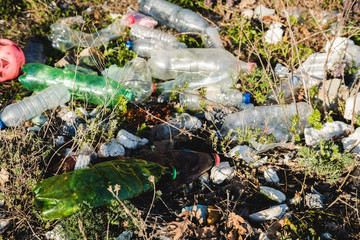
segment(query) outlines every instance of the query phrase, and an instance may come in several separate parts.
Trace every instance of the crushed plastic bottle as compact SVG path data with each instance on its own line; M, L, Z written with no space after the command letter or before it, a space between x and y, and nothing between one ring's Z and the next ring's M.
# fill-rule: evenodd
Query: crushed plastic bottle
M219 34L218 30L212 27L207 27L202 35L202 39L205 47L208 48L224 48L222 41Z
M182 113L177 117L172 119L165 123L163 123L155 127L156 133L156 137L159 139L167 139L175 137L181 134L182 131L194 131L202 126L202 125L201 121L197 118L192 116L187 113Z
M179 97L180 99L180 103L185 109L189 110L193 110L193 111L202 109L208 105L212 105L216 108L220 109L224 106L241 108L241 105L246 104L250 102L250 94L241 92L236 89L224 89L224 90L213 88L209 88L205 90L204 96L200 96L198 92L194 91L191 92L187 91L180 93Z
M229 131L235 132L237 128L245 132L246 128L255 129L259 128L263 131L267 130L266 134L273 134L273 135L277 141L287 140L290 136L289 131L287 125L292 126L290 121L295 115L299 114L299 122L295 125L297 132L301 134L304 131L301 127L305 128L310 126L308 122L308 117L311 113L312 109L310 105L304 102L295 103L281 105L261 106L256 107L231 114L226 117L223 125L220 131L224 137ZM286 117L286 122L284 118L284 117ZM282 108L284 111L283 113Z
M18 78L24 88L31 91L40 91L51 85L58 83L63 83L75 98L99 105L113 105L117 104L120 96L123 96L129 100L133 100L133 94L131 90L125 89L118 83L114 80L98 76L87 75L70 71L64 69L60 69L37 63L30 63L24 65L22 69L25 74Z
M52 33L48 37L51 42L52 40L52 46L57 49L64 51L69 49L75 46L90 47L90 46L95 47L100 46L105 44L111 40L118 38L126 27L122 22L120 18L111 24L107 27L93 34L87 33L82 32L78 30L74 30L70 28L70 24L66 23L63 21L59 21L51 25ZM79 23L78 19L75 23Z
M46 110L55 108L63 105L70 100L70 94L66 87L62 84L55 84L36 94L16 103L14 103L6 107L2 112L0 116L1 121L5 126L9 127L13 127L18 126L26 121L39 115Z
M190 10L186 9L171 3L164 0L139 0L139 11L154 18L156 20L161 24L171 28L173 28L181 32L195 32L202 33L209 25L204 18Z
M138 39L142 39L155 40L163 41L171 43L172 42L178 42L176 37L159 30L150 28L136 24L135 24L131 27L130 34L130 38L133 42L134 41Z
M150 17L140 13L136 11L129 7L128 6L126 14L121 18L121 20L123 25L130 27L135 24L141 25L150 28L154 28L158 23L157 21Z
M151 56L150 52L156 49L174 49L187 48L186 44L178 42L169 42L157 40L145 39L138 39L132 43L132 49L138 56L143 57L147 57L147 58Z
M199 48L187 48L185 49L180 49L170 50L164 49L151 52L151 56L148 61L153 77L165 80L177 78L181 73L192 73L207 74L224 70L229 70L232 76L237 76L238 73L243 72L250 72L253 68L254 63L247 63L239 60L229 52L220 48L207 48L203 49Z

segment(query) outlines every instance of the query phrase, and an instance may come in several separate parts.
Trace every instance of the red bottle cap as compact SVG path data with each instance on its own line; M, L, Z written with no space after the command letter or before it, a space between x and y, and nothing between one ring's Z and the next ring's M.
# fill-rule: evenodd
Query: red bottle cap
M217 166L220 162L220 158L218 154L214 153L213 154L213 155L215 159L215 166Z
M156 91L156 83L153 83L153 88L152 93L155 93Z
M130 25L135 23L135 19L133 15L128 15L127 18L128 22Z

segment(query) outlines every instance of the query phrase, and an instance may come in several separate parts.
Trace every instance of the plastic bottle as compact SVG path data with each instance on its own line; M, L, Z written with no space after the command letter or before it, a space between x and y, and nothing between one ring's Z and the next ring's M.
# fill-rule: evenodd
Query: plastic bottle
M177 78L181 73L200 73L207 74L220 71L221 70L229 70L235 76L240 72L247 72L251 71L253 67L253 63L247 63L239 60L226 50L219 48L187 48L185 49L180 49L170 50L166 49L154 51L151 52L151 56L148 61L153 77L165 80Z
M158 83L156 86L156 91L161 92L167 92L175 90L180 88L184 88L188 90L196 90L200 88L207 87L216 87L220 89L226 89L230 88L234 86L237 80L237 76L232 71L225 69L226 70L221 70L217 72L203 73L184 73L180 75L174 80Z
M46 65L35 63L24 64L22 69L25 74L18 78L24 88L31 91L40 91L51 85L58 83L63 83L74 97L88 102L100 105L114 105L118 102L118 98L122 95L129 100L132 100L133 94L130 89L124 89L120 84L113 80L104 77L81 74L63 69L54 68Z
M193 91L189 92L180 93L180 103L185 109L190 110L199 110L203 109L206 105L212 105L220 110L224 106L232 107L236 107L240 108L241 105L246 104L250 102L250 94L241 92L236 89L226 89L222 90L220 89L212 88L210 89L205 89L204 96L200 96L199 93Z
M220 131L224 137L229 131L235 132L237 128L245 132L246 128L256 129L260 128L262 131L266 131L267 134L273 134L277 141L287 140L289 136L289 132L287 126L284 116L286 116L287 123L291 126L290 119L299 113L299 121L304 128L309 127L308 118L312 111L312 109L310 105L304 102L300 102L295 104L293 103L286 105L282 105L260 106L234 113L227 116ZM299 123L297 123L296 128L299 133L303 133Z
M155 131L156 129L156 137L159 139L169 139L178 136L183 131L193 131L201 127L202 125L201 121L197 118L192 116L187 113L182 113L177 117L172 119L165 123L156 126Z
M127 13L121 18L123 25L130 27L134 24L138 24L149 28L153 28L158 24L157 21L150 17L142 14L128 7L127 9Z
M138 10L143 13L152 17L157 20L161 24L173 28L181 32L195 32L202 33L210 25L202 17L190 10L181 8L181 7L166 1L162 0L140 0Z
M52 32L48 37L51 42L52 40L52 46L57 49L64 51L69 49L75 46L90 47L90 46L94 47L103 45L109 41L118 38L126 27L122 22L120 18L111 24L107 27L93 34L81 32L81 31L71 29L69 25L61 21L55 23L50 26L52 31Z
M133 95L133 100L136 102L141 102L147 100L150 96L154 90L150 70L145 59L140 58L136 57L138 58L133 59L125 64L123 68L114 69L108 72L108 77L116 81L123 87L132 91Z
M132 49L138 56L143 57L150 57L150 52L155 49L174 49L187 48L187 47L184 43L174 42L167 42L158 40L138 39L132 43Z
M4 109L0 116L1 122L6 126L11 127L18 126L26 121L31 119L39 115L46 110L55 108L59 106L63 105L70 100L70 94L66 87L62 84L55 84L36 94L16 103L11 104Z
M138 39L143 39L156 40L168 42L178 42L176 37L172 35L166 33L159 30L150 28L136 24L133 24L130 31L130 38L133 42L134 41Z
M218 31L214 28L213 27L209 27L207 28L206 28L202 36L202 39L205 47L208 48L224 48L223 44Z

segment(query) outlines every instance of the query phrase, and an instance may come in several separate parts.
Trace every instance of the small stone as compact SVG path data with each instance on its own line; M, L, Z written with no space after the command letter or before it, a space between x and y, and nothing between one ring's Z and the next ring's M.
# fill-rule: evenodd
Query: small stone
M354 132L347 137L342 139L343 148L347 151L350 152L350 151L357 154L360 154L360 127L354 131Z
M116 239L117 240L130 240L132 238L133 234L133 232L131 231L125 231L121 233Z
M92 158L91 159L91 155L78 155L74 169L75 170L81 169L89 166Z
M281 218L283 215L288 209L287 205L286 204L282 204L280 205L274 206L270 208L263 210L253 214L249 215L250 219L251 219L254 221L260 222L268 220L276 219L277 218Z
M125 154L125 149L122 145L118 143L116 139L112 138L114 139L111 139L111 143L106 143L102 144L99 148L98 155L101 157L107 157L112 156L110 157L119 156L124 156Z
M305 196L306 205L310 208L323 208L324 206L323 201L323 197L321 195L312 193L310 193Z
M269 28L270 29L266 31L265 36L265 42L271 44L276 44L282 40L282 38L284 31L281 29L282 25L282 24L278 22L274 22L276 23L271 24Z
M268 169L265 169L264 173L264 177L266 181L270 183L270 182L275 183L279 183L280 180L277 174L275 169L271 168L266 168Z
M314 128L305 128L304 134L305 136L305 141L308 146L315 146L320 140L321 139L328 140L333 138L334 137L339 137L343 135L346 131L350 131L351 130L351 126L343 122L337 121L333 121L335 122L328 122L323 125L322 129L318 130Z
M145 138L141 138L132 134L127 131L123 129L119 131L116 138L117 141L126 148L131 149L135 149L148 143L148 140Z
M64 153L64 157L72 156L76 153L74 152L73 152L71 148L66 148Z
M346 101L345 105L344 118L351 121L353 112L354 106L355 96L350 96ZM355 115L355 116L360 113L360 93L359 93L356 98L355 109L354 113Z
M0 214L0 234L2 234L10 222L10 219L4 219L2 214Z
M210 178L214 184L219 184L223 183L223 181L227 180L231 180L235 175L234 169L231 167L230 166L229 162L220 162L219 164L215 166L211 169Z
M286 196L280 191L270 187L264 186L260 186L261 191L260 192L265 195L269 198L280 203L284 202L286 200Z
M65 232L63 228L60 224L57 224L52 231L49 231L45 233L45 236L47 240L68 240L68 238L66 236Z
M27 128L27 131L31 132L30 131L38 132L42 129L38 126L35 126Z

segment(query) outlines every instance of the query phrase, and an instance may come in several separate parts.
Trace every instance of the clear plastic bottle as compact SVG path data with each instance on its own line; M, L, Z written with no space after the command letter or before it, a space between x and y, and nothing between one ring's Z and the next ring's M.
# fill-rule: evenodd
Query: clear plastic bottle
M154 28L158 23L157 21L150 17L140 13L128 7L127 9L127 13L121 18L123 25L130 27L134 24L138 24L149 28Z
M241 108L241 105L246 104L250 102L250 94L241 92L236 89L222 89L224 90L213 88L205 89L204 96L199 95L199 93L195 91L187 91L179 94L180 104L186 109L195 111L204 109L207 105L211 105L219 109L220 109L224 106Z
M354 61L354 67L360 67L360 46L353 44L348 44L348 45L345 52L345 61L351 62Z
M203 32L202 38L204 45L207 48L224 48L222 41L219 34L218 30L212 27L208 27L207 29L206 27L204 34Z
M23 65L22 70L25 74L18 78L24 88L30 91L40 91L54 84L59 83L63 83L74 97L91 103L102 105L116 105L120 96L123 96L129 100L132 100L133 94L130 89L126 89L117 82L111 79L103 77L83 74L53 67L37 63L31 63Z
M226 70L221 70L217 72L203 73L184 73L180 75L174 80L158 83L156 86L156 91L161 92L169 92L181 88L185 88L188 90L196 90L200 88L207 87L216 87L220 89L227 89L232 87L236 84L237 80L237 76L232 71L225 69Z
M185 43L175 42L168 42L157 40L142 39L138 39L132 43L132 49L138 56L143 57L150 57L150 52L155 49L174 49L187 48L186 44Z
M213 72L217 72L221 70L228 70L232 72L232 75L236 75L240 72L247 72L251 71L253 67L253 63L247 63L239 60L229 52L220 48L187 48L185 49L178 49L172 50L164 49L151 52L150 58L148 61L153 77L165 80L177 78L181 73L199 73L208 74Z
M138 39L143 39L156 40L163 41L171 43L172 42L178 42L176 37L172 35L166 33L159 30L150 28L136 24L135 24L131 27L130 34L130 38L133 42L134 41Z
M192 116L187 113L182 113L177 117L172 119L165 123L159 124L161 125L156 126L155 131L156 129L156 137L159 139L167 139L172 138L179 135L183 131L194 131L202 126L202 125L201 121L197 118Z
M164 0L139 0L139 11L154 18L156 20L161 24L177 30L181 32L195 32L202 33L209 25L204 18L194 12L171 3Z
M290 121L295 115L299 114L299 121L296 125L296 129L298 133L302 133L302 129L299 123L305 128L310 126L308 122L308 118L312 111L312 109L310 105L304 102L295 103L280 105L260 106L248 109L231 114L226 117L220 132L224 137L230 131L235 132L238 127L244 132L247 127L252 129L256 129L260 128L262 131L266 131L267 134L273 134L277 141L286 140L290 137L286 122L287 122L290 127L292 126ZM284 117L286 115L286 121Z
M2 112L0 116L1 122L6 126L11 127L18 126L26 121L31 119L39 115L46 110L55 108L59 106L63 105L70 100L70 94L66 87L62 84L55 84L36 94L16 103L14 103L6 107Z

